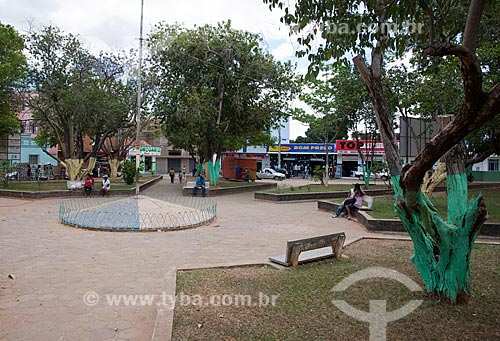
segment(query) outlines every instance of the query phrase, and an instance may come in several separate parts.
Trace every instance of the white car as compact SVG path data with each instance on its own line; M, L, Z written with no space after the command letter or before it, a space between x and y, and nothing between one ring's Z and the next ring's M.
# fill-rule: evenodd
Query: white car
M265 168L260 171L256 172L256 177L258 180L263 179L283 180L286 178L285 174L280 173L270 168Z
M370 176L371 179L380 179L383 181L387 181L390 177L391 176L387 172L381 171L383 172L375 173L371 173ZM359 180L364 180L364 177L363 172L359 171L353 171L353 176L359 178Z

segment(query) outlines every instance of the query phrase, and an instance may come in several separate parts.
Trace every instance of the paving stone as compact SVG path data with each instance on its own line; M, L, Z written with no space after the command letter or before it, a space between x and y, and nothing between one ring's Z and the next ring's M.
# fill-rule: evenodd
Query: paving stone
M123 340L141 340L151 339L151 333L146 333L145 334L143 330L133 328L129 328L129 329L121 331L119 330L117 334L117 338Z
M157 310L157 306L133 307L110 307L102 296L106 294L162 294L165 272L175 267L180 269L266 263L269 256L282 253L287 240L345 231L348 242L370 234L354 221L334 221L327 212L317 211L316 202L277 204L253 200L253 193L243 193L212 198L217 202L218 218L216 224L181 231L158 233L117 233L83 230L65 226L58 221L58 210L61 199L49 199L30 201L0 197L0 217L7 217L0 221L0 248L2 255L0 274L16 274L16 280L0 279L0 340L15 340L104 340L108 339L127 340L151 340ZM181 195L179 186L171 186L164 180L143 193L170 193ZM91 290L101 296L97 306L87 306L82 298ZM166 294L175 295L174 286ZM42 330L35 333L29 326Z
M98 329L95 329L91 331L88 332L89 335L91 340L103 340L111 338L114 338L117 332L115 330L107 328L102 328Z

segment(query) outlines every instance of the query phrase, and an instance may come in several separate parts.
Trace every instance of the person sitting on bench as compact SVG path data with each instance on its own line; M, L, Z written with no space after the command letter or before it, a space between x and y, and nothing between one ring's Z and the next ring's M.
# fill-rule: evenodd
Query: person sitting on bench
M110 186L110 181L108 177L109 176L105 174L103 177L102 182L101 195L104 196L109 196Z
M205 174L202 173L198 175L195 186L193 188L193 196L196 196L198 188L200 188L202 192L202 197L205 197L206 192L205 183Z
M90 174L87 174L84 184L84 195L87 196L91 196L94 183L94 180Z
M354 187L350 191L349 195L344 201L338 208L334 216L332 217L336 218L340 216L342 212L346 211L345 216L349 219L353 219L350 212L352 207L362 207L363 197L365 194L360 185L357 182Z
M252 180L250 172L248 168L245 168L245 170L242 176L242 180L245 182L250 182Z

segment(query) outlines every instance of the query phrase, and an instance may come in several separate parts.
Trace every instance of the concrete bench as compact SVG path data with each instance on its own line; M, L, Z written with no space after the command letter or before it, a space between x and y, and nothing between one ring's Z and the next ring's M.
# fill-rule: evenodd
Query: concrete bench
M373 210L374 198L374 197L366 195L364 195L363 198L363 203L367 203L359 207L353 206L356 208L363 211L369 211Z
M287 241L285 256L270 257L269 260L276 263L287 267L291 266L295 269L297 269L299 263L309 262L335 256L338 259L340 259L342 250L345 240L345 233L332 234L296 240Z
M67 180L67 187L69 190L82 189L84 186L84 181L78 180Z

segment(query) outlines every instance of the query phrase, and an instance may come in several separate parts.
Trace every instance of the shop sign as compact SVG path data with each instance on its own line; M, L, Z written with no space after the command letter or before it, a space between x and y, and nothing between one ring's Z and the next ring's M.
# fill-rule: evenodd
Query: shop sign
M140 155L149 156L160 156L161 154L161 147L145 146L141 146L140 149ZM129 155L131 156L135 156L136 154L136 149L137 148L133 147L129 150Z
M358 149L364 154L370 154L381 155L385 154L383 143L370 140L336 140L336 148L337 154L352 154L350 155L358 154Z
M289 153L314 154L321 153L325 153L325 144L309 144L303 143L305 144L281 144L281 152ZM279 151L279 145L270 145L269 148L269 152L273 153ZM328 145L328 153L335 153L335 145Z

